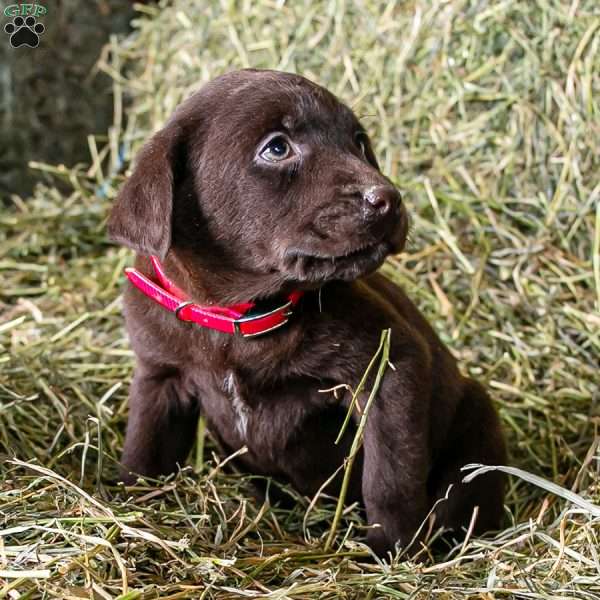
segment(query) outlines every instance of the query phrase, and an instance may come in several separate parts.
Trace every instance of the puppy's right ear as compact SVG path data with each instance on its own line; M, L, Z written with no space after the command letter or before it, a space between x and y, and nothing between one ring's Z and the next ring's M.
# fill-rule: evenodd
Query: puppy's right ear
M112 209L107 225L109 237L113 240L131 248L139 253L147 255L156 255L164 259L171 245L173 202L175 174L186 166L177 163L186 160L181 151L182 137L180 128L174 124L170 124L152 137L138 154L133 172L122 188Z

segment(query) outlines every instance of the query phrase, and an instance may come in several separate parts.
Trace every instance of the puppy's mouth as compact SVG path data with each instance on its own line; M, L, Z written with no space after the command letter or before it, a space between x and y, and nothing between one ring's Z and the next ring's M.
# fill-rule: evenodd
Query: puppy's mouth
M297 281L319 283L334 279L350 281L376 270L393 250L393 245L385 240L372 243L367 243L347 249L341 252L331 254L297 248L290 248L286 251L284 259L284 271Z

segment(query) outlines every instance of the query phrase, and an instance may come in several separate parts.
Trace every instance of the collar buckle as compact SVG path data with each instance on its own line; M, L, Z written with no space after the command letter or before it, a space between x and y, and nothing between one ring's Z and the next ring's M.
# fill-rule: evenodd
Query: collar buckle
M183 301L175 308L174 313L176 319L181 320L180 315L181 310L182 310L188 306L195 304L191 301Z
M257 337L275 330L286 324L292 314L291 308L293 303L290 299L282 305L268 312L252 314L233 320L234 334L238 335L244 338L252 338ZM264 319L277 313L281 313L283 319L271 327L257 332L246 332L242 331L242 324L252 322Z

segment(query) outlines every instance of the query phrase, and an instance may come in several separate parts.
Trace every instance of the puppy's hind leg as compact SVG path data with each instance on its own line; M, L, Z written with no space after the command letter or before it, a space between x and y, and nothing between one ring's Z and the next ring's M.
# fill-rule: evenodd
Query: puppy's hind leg
M123 454L120 478L126 483L134 483L137 474L154 477L174 472L178 465L182 466L192 446L199 416L199 404L197 400L183 395L179 383L179 373L175 370L149 372L145 369L139 369L132 382L129 399L129 415Z
M452 483L448 499L438 504L435 514L436 518L435 525L441 525L459 538L464 536L463 531L469 526L474 508L479 507L473 533L478 534L499 528L502 522L505 481L505 475L497 471L490 472L479 476L467 484L460 482L467 473L460 470L465 464L478 463L493 465L506 464L506 450L498 416L489 397L481 385L471 380L466 380L463 397L459 404L448 440L444 448L440 451L429 478L428 487L433 501L443 498Z

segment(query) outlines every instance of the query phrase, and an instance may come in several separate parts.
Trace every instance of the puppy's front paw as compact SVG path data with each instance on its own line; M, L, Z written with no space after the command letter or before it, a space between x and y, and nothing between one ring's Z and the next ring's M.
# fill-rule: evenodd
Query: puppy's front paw
M133 472L129 469L123 466L119 471L118 481L122 483L127 486L133 486L137 481L138 475Z
M381 558L386 558L389 551L393 555L395 552L395 542L390 542L390 541L385 534L383 527L379 526L373 526L368 530L366 542L376 555Z
M399 550L401 551L403 559L421 561L423 558L422 554L424 537L424 532L420 531L415 537L415 532L405 534L398 537L394 537L387 535L385 529L380 526L374 526L368 530L366 543L379 558L389 558L388 552L393 558Z

